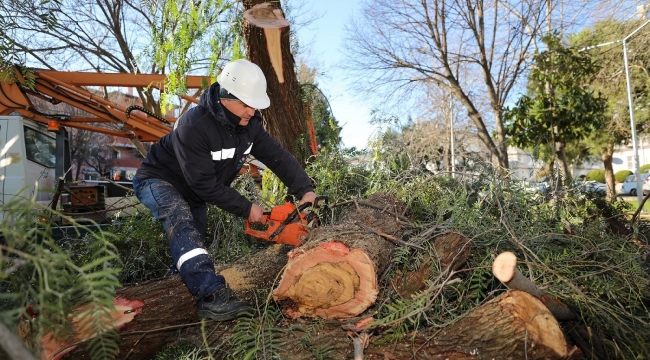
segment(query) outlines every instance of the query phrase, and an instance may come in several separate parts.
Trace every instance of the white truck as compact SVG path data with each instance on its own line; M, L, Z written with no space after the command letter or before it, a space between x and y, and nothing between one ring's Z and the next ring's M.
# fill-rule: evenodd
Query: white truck
M47 127L41 124L19 116L0 116L0 146L2 156L0 158L0 186L1 196L0 200L3 205L18 196L26 198L35 198L38 202L52 201L58 177L56 171L57 142L56 135L47 131Z
M61 128L53 130L42 124L20 116L0 116L0 221L4 218L5 205L13 200L32 199L44 206L51 207L54 202L57 209L70 215L103 223L114 214L110 209L124 206L129 200L124 197L126 188L131 186L131 182L86 181L82 184L72 183L70 173L70 154L66 131ZM60 177L64 179L65 187L57 189ZM110 199L111 189L114 197ZM108 210L105 214L102 210ZM115 187L121 188L116 191Z

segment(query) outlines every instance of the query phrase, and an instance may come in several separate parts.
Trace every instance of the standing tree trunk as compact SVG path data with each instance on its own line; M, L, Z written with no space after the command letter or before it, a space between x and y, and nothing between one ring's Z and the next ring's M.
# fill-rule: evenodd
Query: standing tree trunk
M605 177L607 188L607 199L610 201L616 198L615 179L613 169L613 145L609 145L601 152L601 160L603 161L605 169Z
M295 63L290 46L290 31L288 26L274 30L279 32L279 39L267 38L267 34L272 33L247 21L244 26L244 36L246 43L246 52L250 61L260 66L266 77L267 83L267 92L271 100L271 106L262 111L267 131L286 149L290 151L303 165L310 154L305 107L302 101L302 90L295 73ZM281 76L276 75L277 66L273 66L270 54L269 48L279 50L281 54ZM249 10L255 6L266 2L262 0L243 0L244 10ZM279 0L274 6L280 7Z
M559 178L562 183L566 185L568 182L570 175L571 175L569 169L567 162L566 155L566 144L563 142L557 142L556 145L556 153L558 160L558 165Z

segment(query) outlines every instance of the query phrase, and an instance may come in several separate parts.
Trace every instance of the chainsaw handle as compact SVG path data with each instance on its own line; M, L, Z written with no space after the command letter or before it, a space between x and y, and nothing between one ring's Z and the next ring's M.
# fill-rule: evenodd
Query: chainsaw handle
M314 201L314 203L310 202L307 202L303 204L299 207L300 212L301 211L310 206L314 205L314 208L320 208L322 203L326 205L329 201L329 200L328 196L322 195L321 196L317 196Z
M245 233L252 236L263 239L267 238L267 231L261 230L255 230L251 228L249 220L245 220Z

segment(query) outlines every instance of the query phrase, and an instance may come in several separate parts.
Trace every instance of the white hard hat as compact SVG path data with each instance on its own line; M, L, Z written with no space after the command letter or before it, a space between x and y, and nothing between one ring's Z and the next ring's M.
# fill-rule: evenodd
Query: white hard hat
M264 109L270 106L270 100L266 92L266 79L261 69L255 64L247 60L241 59L226 64L217 79L221 87L226 90L248 106L257 109Z

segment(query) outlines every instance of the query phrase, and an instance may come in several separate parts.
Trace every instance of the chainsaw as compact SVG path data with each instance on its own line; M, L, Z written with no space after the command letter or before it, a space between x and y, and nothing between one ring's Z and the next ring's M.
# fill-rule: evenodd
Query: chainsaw
M319 201L327 202L327 196L317 196L314 202L317 204L311 211L305 212L304 210L312 206L311 202L305 203L297 207L291 202L287 202L282 205L273 207L269 212L264 212L263 215L266 221L267 230L256 230L252 228L250 222L246 220L244 233L267 241L294 246L300 246L306 239L311 229L319 225L319 218L313 210L319 206Z

